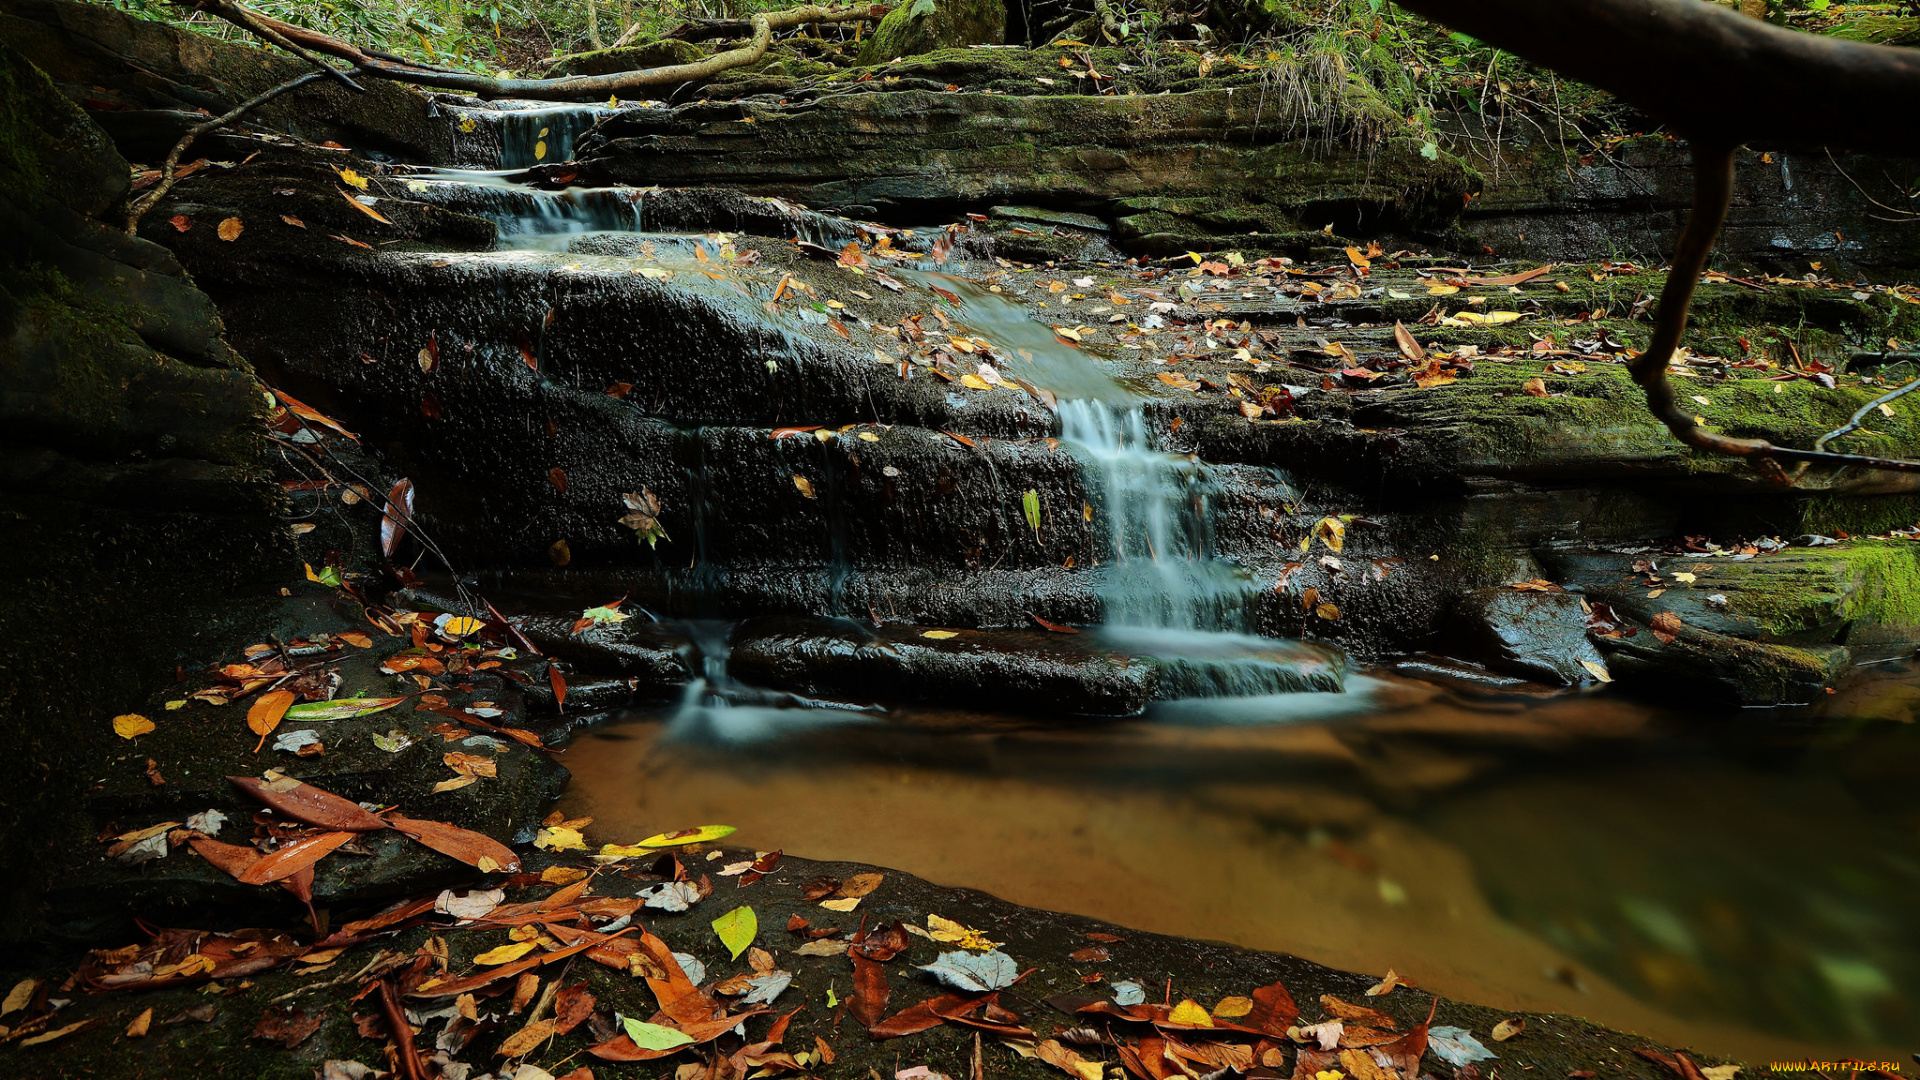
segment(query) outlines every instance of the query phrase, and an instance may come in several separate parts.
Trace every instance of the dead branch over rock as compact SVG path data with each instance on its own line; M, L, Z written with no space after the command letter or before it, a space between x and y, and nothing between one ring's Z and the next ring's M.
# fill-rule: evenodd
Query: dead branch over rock
M810 5L751 16L752 38L744 45L692 63L602 75L535 79L500 78L421 65L362 50L347 42L265 17L232 0L194 0L188 5L208 11L263 38L312 59L308 50L353 62L356 74L412 84L471 93L483 97L506 97L563 101L593 101L641 88L709 78L723 71L756 63L764 56L776 31L817 23L878 21L888 10L879 4L832 8Z

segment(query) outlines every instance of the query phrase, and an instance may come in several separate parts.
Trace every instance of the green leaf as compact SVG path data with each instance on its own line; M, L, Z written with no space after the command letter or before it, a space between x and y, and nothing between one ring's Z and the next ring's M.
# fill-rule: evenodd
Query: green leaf
M629 1018L623 1018L625 1030L629 1038L641 1049L661 1051L692 1044L694 1040L682 1031Z
M839 1001L831 983L827 992L827 1004L828 1009L837 1008Z
M1428 141L1422 145L1420 150L1421 156L1427 160L1432 161L1437 160L1438 154L1438 147L1436 142L1432 141Z
M1037 490L1029 489L1023 494L1022 503L1025 518L1030 527L1038 534L1040 526L1040 504Z
M736 959L753 943L757 934L757 917L750 906L741 906L715 919L711 925L724 945L730 950L731 958Z
M297 704L287 710L284 719L295 721L326 721L355 718L387 710L408 699L404 697L385 698L350 698Z
M600 606L583 610L582 618L589 620L596 626L601 625L616 624L624 621L630 617L613 606Z

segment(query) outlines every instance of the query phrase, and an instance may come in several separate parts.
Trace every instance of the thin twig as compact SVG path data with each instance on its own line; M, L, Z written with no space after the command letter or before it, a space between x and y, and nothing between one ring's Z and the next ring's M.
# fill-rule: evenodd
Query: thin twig
M1815 444L1815 450L1823 450L1830 441L1859 429L1870 411L1878 407L1901 397L1920 387L1920 378L1915 380L1864 405L1855 413L1847 424L1820 437Z
M1704 430L1679 404L1665 370L1685 328L1691 299L1727 214L1733 185L1734 152L1731 148L1695 143L1692 150L1695 173L1695 199L1684 229L1676 246L1669 275L1662 292L1656 325L1648 349L1630 363L1629 372L1645 392L1649 409L1682 442L1692 447L1748 460L1776 482L1790 483L1793 478L1777 465L1782 460L1843 466L1850 465L1893 471L1920 472L1920 462L1776 446L1766 440L1735 438Z
M1895 219L1879 219L1909 222L1920 219L1920 213L1888 205L1875 198L1842 167L1829 148L1826 152L1831 164L1859 193L1875 206L1900 216Z
M324 77L321 71L306 73L278 85L242 103L229 112L199 124L188 130L169 152L161 167L161 179L153 191L136 200L130 207L126 233L134 236L140 219L169 193L179 179L176 171L179 160L197 138L232 123L246 113L292 90Z

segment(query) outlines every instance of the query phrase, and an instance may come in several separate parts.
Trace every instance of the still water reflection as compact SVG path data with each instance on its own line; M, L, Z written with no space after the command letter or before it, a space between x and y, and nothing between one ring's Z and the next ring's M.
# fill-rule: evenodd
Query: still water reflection
M595 817L598 838L627 841L664 829L719 821L740 827L737 842L802 856L868 861L1039 907L1081 913L1148 930L1229 941L1378 975L1390 967L1431 990L1500 1007L1559 1010L1747 1061L1811 1054L1901 1058L1920 1038L1920 802L1914 798L1920 767L1920 671L1882 666L1810 711L1713 713L1660 711L1604 694L1539 699L1468 697L1409 680L1357 679L1350 695L1283 695L1210 707L1175 706L1143 721L1058 726L1001 716L914 711L834 725L818 715L756 715L755 740L717 737L715 727L636 710L578 738L565 760L575 777L566 809Z

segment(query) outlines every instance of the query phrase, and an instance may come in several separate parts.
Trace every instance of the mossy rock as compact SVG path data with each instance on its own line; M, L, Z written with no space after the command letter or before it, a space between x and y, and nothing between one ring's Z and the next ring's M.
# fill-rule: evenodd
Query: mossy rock
M693 43L676 39L664 39L634 45L567 55L554 58L546 72L547 77L596 76L693 63L705 57L709 51Z
M896 8L884 18L860 51L861 64L878 64L902 57L950 48L981 44L1002 44L1008 19L1004 0L910 0Z

